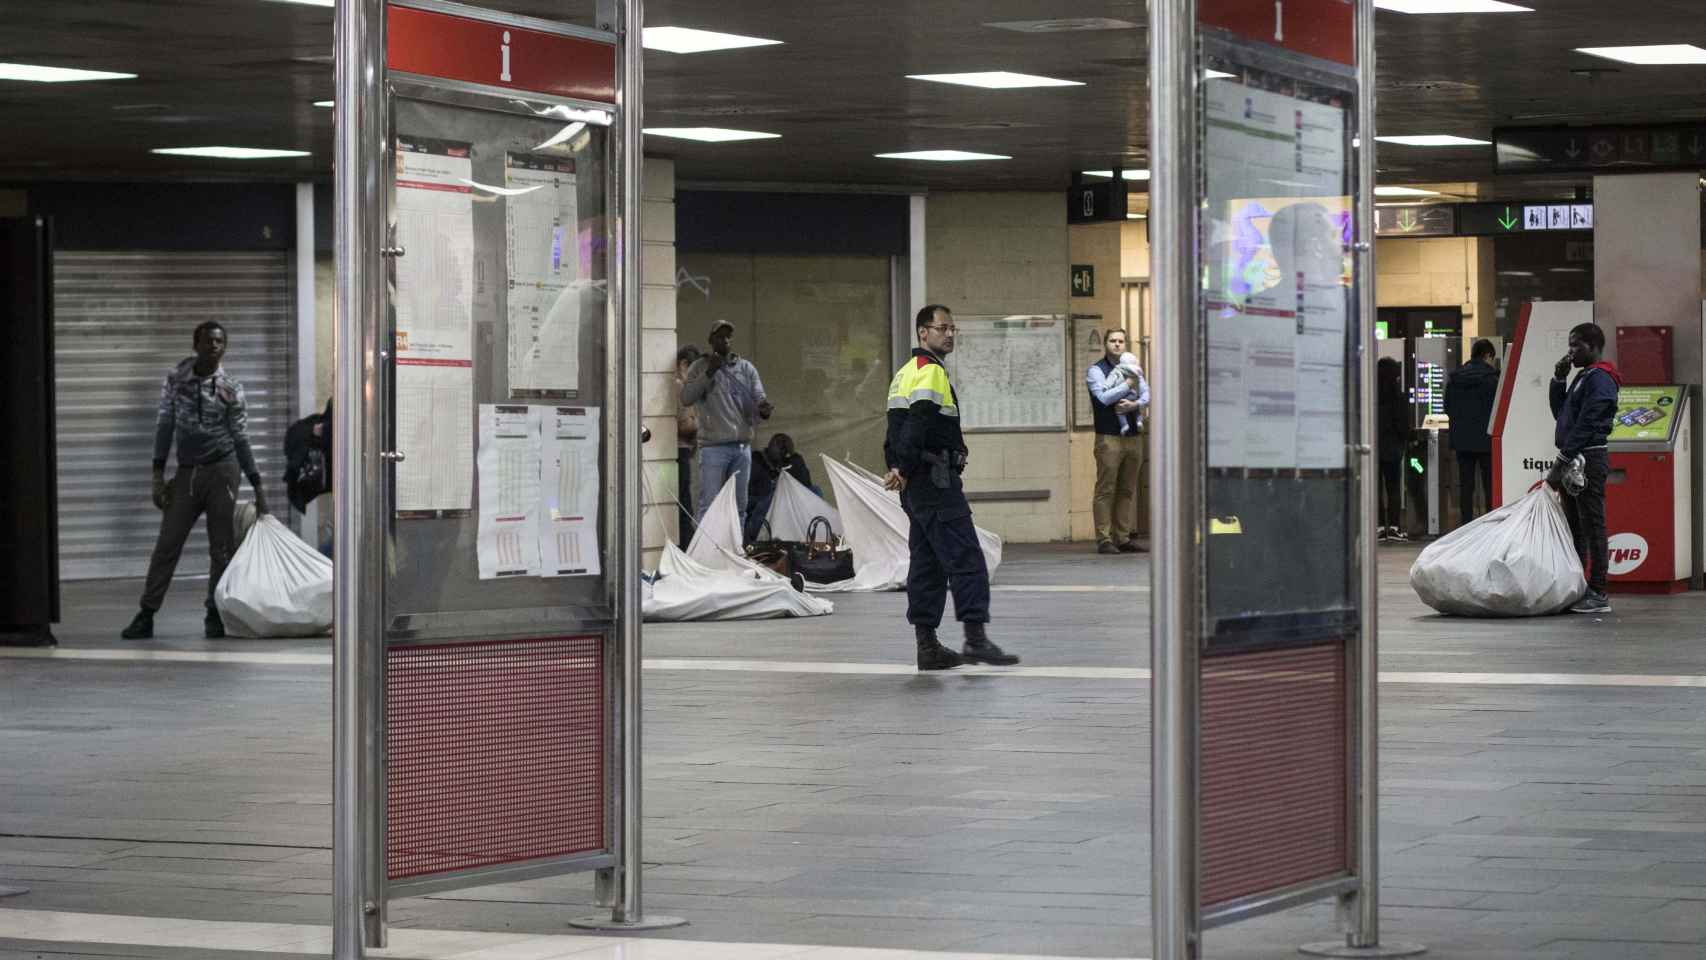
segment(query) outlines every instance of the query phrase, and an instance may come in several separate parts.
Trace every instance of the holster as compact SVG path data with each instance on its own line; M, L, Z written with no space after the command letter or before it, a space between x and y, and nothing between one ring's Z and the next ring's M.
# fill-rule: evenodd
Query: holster
M939 489L952 489L954 477L964 469L966 462L966 455L958 451L944 451L934 452L926 451L921 455L928 465L931 483Z

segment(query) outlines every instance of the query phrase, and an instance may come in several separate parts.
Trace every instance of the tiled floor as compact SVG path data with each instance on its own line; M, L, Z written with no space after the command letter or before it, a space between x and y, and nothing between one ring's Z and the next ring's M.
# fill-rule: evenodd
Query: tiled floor
M906 668L911 646L898 595L838 597L835 616L807 622L649 626L647 633L647 909L690 918L692 925L647 937L707 958L730 943L1127 958L1148 955L1147 560L1052 548L1012 548L995 596L997 638L1026 655L1023 672L919 676ZM1494 623L1439 619L1418 605L1403 579L1414 550L1394 549L1383 556L1383 915L1388 936L1428 942L1437 957L1698 958L1706 954L1706 657L1706 596L1620 598L1613 616ZM326 641L201 641L193 590L180 587L153 643L129 646L115 639L133 604L135 584L75 585L60 638L67 649L288 654L233 662L0 658L0 882L30 886L30 895L0 901L0 956L121 956L187 956L157 945L31 940L6 922L21 910L85 912L250 924L324 925L329 915L330 688ZM586 876L449 893L392 905L393 929L475 930L594 944L565 930L567 919L594 912ZM1296 944L1333 937L1331 909L1323 904L1208 932L1207 958L1290 956Z

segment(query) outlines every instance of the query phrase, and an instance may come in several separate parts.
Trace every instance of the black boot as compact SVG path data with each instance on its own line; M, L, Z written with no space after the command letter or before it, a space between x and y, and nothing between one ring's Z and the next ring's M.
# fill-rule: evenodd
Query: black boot
M153 612L145 609L138 612L130 623L121 633L122 638L132 640L153 638Z
M915 625L917 648L917 666L920 671L931 671L951 669L962 665L963 661L960 655L940 643L933 628Z
M204 622L204 636L209 639L217 639L226 637L225 628L221 617L213 603L206 603L206 614Z
M1007 653L987 638L984 624L968 622L964 624L965 642L962 649L962 655L965 662L1005 666L1017 665L1020 661L1020 657Z

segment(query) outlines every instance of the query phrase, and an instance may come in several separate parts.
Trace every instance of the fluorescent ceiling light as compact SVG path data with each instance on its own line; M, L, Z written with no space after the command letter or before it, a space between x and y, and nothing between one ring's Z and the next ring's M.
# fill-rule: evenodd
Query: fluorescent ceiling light
M945 150L930 150L877 154L876 158L893 159L947 162L985 160L1009 160L1011 156L947 149Z
M331 100L322 100L318 101L314 101L313 106L321 108L333 108L335 105L335 101Z
M1126 219L1131 220L1143 220L1147 219L1147 214L1131 213L1126 213Z
M1235 78L1235 74L1223 71L1209 69L1205 71L1204 78L1207 80L1231 78Z
M334 6L335 0L274 0L274 2L281 2L312 6L325 7L329 8Z
M1374 190L1374 195L1381 197L1414 197L1437 196L1441 195L1439 192L1417 188L1398 186L1377 186Z
M1433 147L1462 146L1479 146L1488 145L1490 141L1466 138L1452 135L1412 135L1410 136L1377 136L1378 142L1410 146Z
M222 146L163 148L151 150L156 154L228 159L263 159L310 156L308 151Z
M1134 22L1104 17L1081 17L1023 21L987 22L984 26L1024 33L1053 33L1104 30L1138 29L1138 24Z
M1578 52L1635 65L1667 65L1706 64L1706 49L1688 44L1599 47L1576 48Z
M1455 14L1532 12L1532 8L1497 0L1375 0L1375 8L1406 14Z
M644 134L704 142L728 142L779 138L780 134L710 127L684 127L680 128L645 128Z
M1150 171L1146 169L1131 170L1133 169L1122 170L1122 179L1134 181L1148 181L1151 177ZM1093 170L1083 171L1083 175L1110 178L1114 176L1112 170Z
M783 41L680 27L661 26L657 27L646 27L643 32L643 46L647 49L676 53L693 53L781 44Z
M137 75L132 73L97 71L13 63L0 63L0 80L55 83L66 82L123 79L134 79Z
M1042 87L1083 86L1083 82L1003 71L977 72L919 75L907 75L911 79L992 89L1010 89Z

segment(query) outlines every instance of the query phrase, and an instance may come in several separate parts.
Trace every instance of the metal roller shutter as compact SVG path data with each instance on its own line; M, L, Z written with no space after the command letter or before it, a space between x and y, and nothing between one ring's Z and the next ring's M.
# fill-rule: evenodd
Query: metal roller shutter
M161 519L150 500L149 479L155 412L161 381L172 366L192 353L192 329L205 320L218 320L230 335L225 369L245 386L250 437L271 507L285 517L283 437L294 412L295 319L291 267L286 253L112 252L58 251L54 261L61 574L67 580L144 576ZM179 576L207 575L208 561L204 520L186 544L177 572ZM175 450L168 462L168 477L175 466Z

